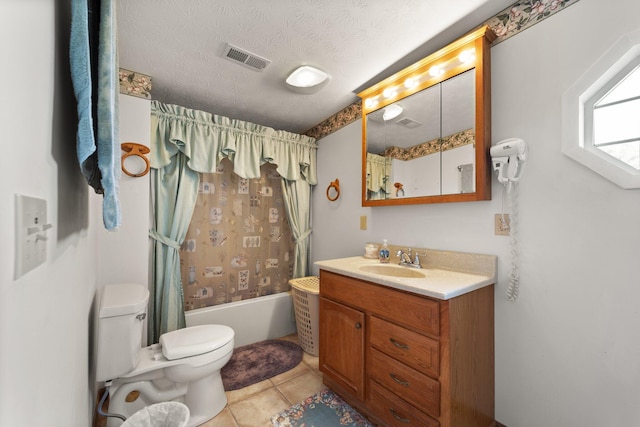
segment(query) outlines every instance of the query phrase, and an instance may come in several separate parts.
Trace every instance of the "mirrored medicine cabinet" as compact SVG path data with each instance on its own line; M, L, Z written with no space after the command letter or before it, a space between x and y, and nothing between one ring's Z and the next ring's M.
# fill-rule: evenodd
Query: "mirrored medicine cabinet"
M489 200L491 196L491 175L489 155L490 140L490 44L496 37L488 27L482 27L358 94L362 101L362 206L376 206Z

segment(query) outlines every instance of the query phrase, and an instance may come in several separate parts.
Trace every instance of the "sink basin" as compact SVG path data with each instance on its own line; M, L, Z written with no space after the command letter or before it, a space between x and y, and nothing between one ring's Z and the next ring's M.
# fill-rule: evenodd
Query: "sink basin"
M427 276L421 271L408 267L404 267L392 265L366 265L359 267L359 271L360 270L364 272L371 273L388 276L406 278L423 278Z

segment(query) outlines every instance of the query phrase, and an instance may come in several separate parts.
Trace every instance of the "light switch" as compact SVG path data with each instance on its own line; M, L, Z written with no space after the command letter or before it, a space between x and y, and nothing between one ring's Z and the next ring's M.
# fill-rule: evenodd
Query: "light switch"
M47 255L47 231L53 227L47 223L47 215L46 200L16 194L15 199L16 234L15 261L15 273L14 278L17 279L46 261Z
M363 216L365 215L361 216L360 217L360 230L366 230L367 228L367 216Z

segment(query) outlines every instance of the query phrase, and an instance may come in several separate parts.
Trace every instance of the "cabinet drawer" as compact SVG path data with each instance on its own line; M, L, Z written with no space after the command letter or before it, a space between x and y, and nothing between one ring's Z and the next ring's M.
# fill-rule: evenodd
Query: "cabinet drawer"
M370 363L369 378L384 386L398 395L411 404L436 417L440 415L440 386L439 382L430 378L374 349L370 349Z
M377 415L392 427L439 427L440 425L438 421L430 417L393 394L375 382L370 381L370 407L376 415Z
M320 270L320 295L326 297L386 318L393 317L394 322L416 331L430 335L438 336L440 332L440 304L435 300L387 287L341 275L324 270Z
M370 344L395 359L399 360L423 373L437 378L439 374L439 343L437 341L371 315L370 322Z

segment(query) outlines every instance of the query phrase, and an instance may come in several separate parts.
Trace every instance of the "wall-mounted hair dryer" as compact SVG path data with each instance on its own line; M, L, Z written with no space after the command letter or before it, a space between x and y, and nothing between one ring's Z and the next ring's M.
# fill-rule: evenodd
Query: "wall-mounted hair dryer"
M523 172L526 159L527 150L527 146L524 140L517 138L511 138L499 142L490 148L493 169L498 172L498 181L505 185L504 190L503 197L506 197L510 211L510 221L509 228L511 252L511 272L509 276L509 284L507 290L507 298L512 301L517 300L519 289L518 259L516 234L517 216L515 199L516 195L514 183L520 180ZM503 224L505 221L505 216L503 211L502 218ZM512 186L515 190L512 192Z
M490 153L492 160L493 169L498 172L498 181L509 186L509 183L519 181L523 173L527 150L527 146L524 140L517 138L511 138L499 142L490 148Z

